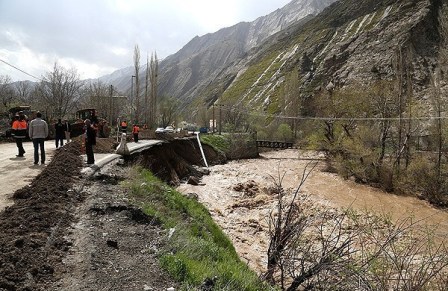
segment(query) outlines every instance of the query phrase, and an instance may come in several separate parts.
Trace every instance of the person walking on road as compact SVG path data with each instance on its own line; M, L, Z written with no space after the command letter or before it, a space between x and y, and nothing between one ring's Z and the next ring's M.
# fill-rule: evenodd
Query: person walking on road
M87 159L87 164L94 164L95 162L94 157L93 146L96 145L96 132L92 125L91 126L91 121L87 118L84 123L85 125L85 144Z
M61 148L63 145L63 141L65 133L64 130L64 126L61 121L61 119L58 119L58 121L55 125L55 140L56 150L59 146L59 141Z
M134 123L132 131L134 140L135 144L136 143L138 142L139 132L139 127L136 123L135 125Z
M21 112L19 112L19 115L15 117L15 119L12 125L12 132L14 136L18 150L18 155L15 156L19 157L23 157L25 153L25 151L23 147L23 141L26 137L27 126L27 122L25 118L25 115Z
M71 135L71 126L67 119L65 119L64 122L64 131L66 142L67 143L71 142L70 141Z
M39 149L40 147L41 163L43 166L45 163L45 152L44 143L45 139L48 135L48 125L45 121L41 119L42 115L40 112L37 112L35 119L30 122L29 131L29 135L33 142L34 150L34 164L37 165L39 160Z

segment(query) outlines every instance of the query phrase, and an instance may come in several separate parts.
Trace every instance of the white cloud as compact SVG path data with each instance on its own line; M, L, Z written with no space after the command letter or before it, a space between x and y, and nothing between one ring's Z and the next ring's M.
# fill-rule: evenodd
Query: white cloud
M176 7L181 13L185 13L192 21L197 23L201 27L203 32L212 32L224 27L230 26L238 22L237 15L237 10L235 9L234 2L229 0L223 1L193 0L188 1L176 0Z
M251 21L284 5L290 0L163 0L16 0L12 1L0 0L0 44L0 58L36 76L40 76L51 70L56 60L59 64L77 68L82 78L97 77L131 65L134 45L139 44L142 57L155 51L161 59L180 49L195 36L217 31L221 28L233 25L241 21ZM15 80L32 79L0 62L0 74L8 74Z

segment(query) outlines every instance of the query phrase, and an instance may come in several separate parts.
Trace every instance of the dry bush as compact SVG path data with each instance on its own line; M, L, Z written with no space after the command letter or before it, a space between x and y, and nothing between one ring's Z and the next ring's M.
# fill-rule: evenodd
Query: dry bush
M343 211L320 207L300 191L308 176L314 167L309 165L304 171L299 186L293 193L289 193L281 187L281 177L275 185L279 190L278 201L269 218L269 228L270 242L268 253L267 271L262 276L270 284L279 286L283 290L447 290L446 278L448 272L448 256L446 247L442 244L434 244L432 232L420 230L417 225L421 223L408 218L393 223L387 218L366 213L360 214L350 209Z

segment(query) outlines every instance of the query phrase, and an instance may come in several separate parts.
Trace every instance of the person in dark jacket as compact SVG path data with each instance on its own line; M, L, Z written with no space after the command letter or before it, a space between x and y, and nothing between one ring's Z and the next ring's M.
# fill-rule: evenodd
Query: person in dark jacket
M87 159L87 164L93 164L95 163L93 150L93 146L96 145L96 132L92 125L90 120L86 119L84 123L85 125L85 144Z
M15 156L19 157L23 157L25 153L25 151L23 147L23 141L26 137L27 131L27 122L23 113L19 113L19 115L15 117L15 119L12 125L12 129L18 150L18 155Z
M64 122L64 131L65 135L66 143L69 143L70 142L71 134L71 126L67 119L65 119Z
M139 142L138 141L139 134L139 130L140 130L138 125L136 124L134 124L133 127L132 131L134 140L135 143Z
M59 141L61 148L63 145L63 141L65 134L64 130L64 126L62 123L61 119L58 119L58 121L55 125L55 144L57 149L59 146Z

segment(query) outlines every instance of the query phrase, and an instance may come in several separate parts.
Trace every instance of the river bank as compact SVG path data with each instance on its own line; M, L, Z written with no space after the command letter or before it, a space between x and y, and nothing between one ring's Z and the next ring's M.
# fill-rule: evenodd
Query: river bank
M326 207L338 208L346 208L350 207L362 212L366 211L388 216L395 220L411 216L422 224L437 227L436 235L439 240L446 242L448 231L448 211L436 209L424 201L412 197L398 196L364 185L357 184L353 181L345 180L335 174L324 171L325 167L323 156L315 152L290 149L291 150L274 151L262 153L258 159L235 160L223 165L217 165L210 168L210 174L202 178L202 186L183 184L178 187L179 191L186 194L195 193L199 201L208 207L214 219L231 239L240 256L248 263L250 267L260 273L265 270L267 261L268 238L267 234L268 226L268 217L274 206L276 201L268 192L274 181L281 179L284 188L295 189L299 184L305 167L311 163L317 163L315 170L311 173L302 189L304 194L309 194L314 201ZM241 187L248 190L240 191Z

